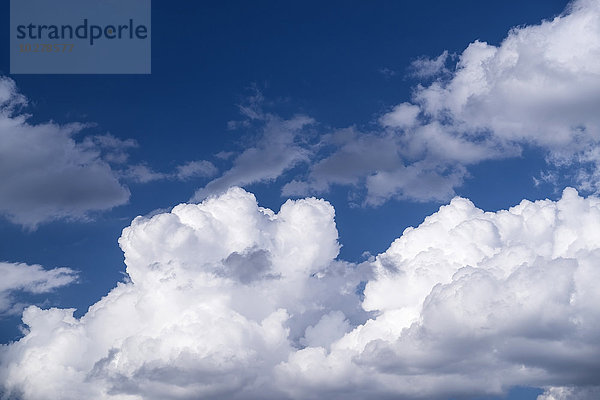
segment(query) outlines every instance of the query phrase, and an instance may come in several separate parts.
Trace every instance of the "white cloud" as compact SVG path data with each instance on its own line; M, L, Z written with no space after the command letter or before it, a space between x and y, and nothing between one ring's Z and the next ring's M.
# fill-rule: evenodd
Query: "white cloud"
M513 29L499 47L477 41L470 44L460 56L456 70L450 80L438 82L419 90L415 97L423 112L436 118L451 117L453 125L469 134L490 130L497 139L529 143L554 150L567 145L570 151L578 150L599 138L599 117L594 110L600 99L598 92L600 85L600 27L600 7L596 1L581 1L574 4L572 12L539 25Z
M382 117L380 122L383 126L387 127L400 128L410 128L416 125L418 116L421 111L419 107L415 105L408 103L403 103L393 108L391 112L387 113Z
M11 79L4 77L0 77L0 106L2 110L5 115L9 115L16 107L23 106L27 105L27 99L23 95L18 92L15 82Z
M378 71L384 78L389 79L393 77L397 74L395 70L385 67L378 69Z
M381 205L391 198L397 198L421 201L446 201L455 195L454 189L461 185L468 173L466 166L478 163L483 160L495 159L519 153L519 148L505 144L502 148L487 138L474 143L463 137L458 137L448 133L442 125L436 122L425 125L418 125L411 129L400 134L393 130L371 133L362 133L353 128L341 130L329 135L322 136L321 147L333 149L327 157L317 161L311 166L306 180L295 180L284 185L282 191L283 195L308 195L312 193L324 193L333 185L351 185L358 188L366 188L366 195L363 201L364 205ZM415 118L413 105L406 109L395 110L385 123L392 125L411 123Z
M426 87L420 86L415 93L414 102L430 120L440 121L450 136L476 143L485 137L501 148L508 144L520 146L532 146L546 152L550 165L580 169L571 179L582 189L597 193L600 188L600 159L598 155L600 140L600 117L597 110L600 100L600 2L591 0L573 2L564 14L539 25L513 28L499 46L477 41L470 44L459 57L456 68L449 78L439 80Z
M221 151L213 155L217 158L223 160L227 160L232 157L235 153L231 151Z
M176 174L179 180L184 180L201 177L211 177L217 174L218 172L217 168L211 162L204 160L200 160L198 161L191 161L181 165L177 167L177 172Z
M73 282L77 279L77 272L69 268L64 267L47 270L39 265L29 265L21 263L14 263L0 262L0 275L2 278L0 281L0 315L13 314L19 314L26 305L14 300L13 295L20 292L26 292L32 294L37 294L48 293L58 288L69 284Z
M323 315L317 324L306 328L304 336L300 341L301 344L310 347L318 347L329 348L330 345L345 335L350 329L350 325L344 314L340 311L333 311L324 315Z
M332 345L330 352L317 348L307 348L291 354L288 362L277 367L278 376L294 398L316 398L326 389L329 397L361 398L366 394L406 398L443 398L499 393L515 385L545 386L554 383L568 383L583 386L597 384L600 349L597 340L600 318L596 305L600 299L596 289L600 276L596 261L600 251L600 198L582 199L570 188L560 201L523 202L510 210L485 214L466 199L457 198L424 221L418 228L410 228L373 262L377 274L366 286L363 307L377 315Z
M27 400L54 398L141 399L252 398L442 398L501 393L516 385L547 387L543 400L580 399L595 392L600 364L600 322L597 261L600 256L600 198L580 198L574 189L566 189L560 201L525 201L509 210L482 212L467 199L456 198L415 228L409 228L384 253L359 266L335 260L339 249L333 209L327 202L313 198L286 202L278 213L259 207L251 194L236 188L198 204L181 204L168 213L136 218L120 237L130 280L117 286L78 320L72 316L73 310L28 308L22 317L29 330L23 339L0 349L0 377L6 396L15 395ZM367 282L363 295L356 289Z
M133 148L137 148L139 145L134 139L120 139L108 133L103 135L89 136L84 139L83 144L92 150L101 150L103 159L111 163L120 164L126 163L128 161L129 155L128 151Z
M593 387L586 387L582 388L576 387L553 387L549 388L541 395L537 397L537 400L589 400L596 399L600 397L600 386L595 386Z
M121 176L126 179L136 182L141 183L147 183L159 180L167 179L169 178L169 174L154 171L152 168L147 165L143 164L129 165L127 169L121 172Z
M146 183L164 180L175 180L184 181L199 178L208 178L214 176L218 171L216 167L210 161L202 160L188 162L175 167L174 171L169 173L156 171L146 164L140 164L130 165L120 173L121 177L128 180L139 183Z
M343 262L332 262L339 250L332 207L322 200L310 199L286 202L278 213L258 207L253 195L233 188L221 197L208 199L201 205L183 204L166 213L147 219L139 217L124 232L119 242L124 251L130 283L120 284L79 319L72 318L72 310L43 310L33 307L25 310L24 319L30 331L26 338L3 349L0 380L11 393L22 393L24 398L115 398L126 397L150 399L216 397L234 395L242 389L250 396L263 397L262 390L274 365L284 360L304 335L306 328L317 325L322 316L332 310L339 310L353 325L365 319L365 313L360 308L356 287L363 278L360 268L350 268Z
M0 182L0 215L15 223L34 230L39 224L60 219L88 219L93 212L109 210L128 201L131 192L121 181L144 183L162 180L186 180L194 178L208 178L217 173L216 167L210 161L198 160L179 165L169 173L156 171L145 163L129 163L129 151L139 146L135 140L118 138L109 133L98 135L86 135L78 141L74 139L84 129L95 125L76 123L61 125L52 122L36 124L28 123L29 115L23 112L23 107L27 105L27 99L18 92L15 82L9 78L0 77Z
M306 176L294 180L284 187L283 194L306 194L324 192L334 185L351 185L366 190L365 204L378 205L394 197L421 201L450 199L468 176L469 167L482 161L518 157L525 146L541 151L547 158L549 169L545 174L560 175L580 189L592 193L600 193L600 50L600 1L582 0L571 4L564 14L538 25L513 28L498 46L479 41L473 42L459 55L455 66L447 70L448 51L433 59L419 59L413 63L414 74L422 78L437 76L433 82L419 84L414 90L412 102L402 102L379 117L380 132L355 132L344 141L330 142L327 134L321 144L330 148L329 152L317 154Z
M283 189L283 195L304 195L311 191L324 192L333 184L358 185L362 184L362 179L374 169L379 170L395 169L402 165L399 159L395 139L387 135L365 135L352 128L336 131L332 134L324 136L321 140L324 145L328 145L338 149L332 155L314 163L311 168L310 179L306 182L292 182L285 185Z
M445 67L449 54L447 50L446 50L436 58L421 57L415 60L411 63L410 70L411 75L415 77L422 78L429 78L437 76L443 73L447 73L449 72Z
M461 185L466 175L466 169L458 165L445 167L426 162L416 162L405 167L403 166L390 171L381 170L367 177L366 186L368 194L364 204L376 206L384 203L392 197L420 201L429 201L433 200L442 202L454 195L454 188Z
M206 186L198 190L191 199L195 201L200 201L210 195L222 193L232 186L244 186L256 183L273 181L287 171L302 162L309 161L310 150L305 146L303 138L306 128L315 122L311 118L304 116L296 116L286 120L270 114L260 114L253 109L244 108L244 112L252 119L258 119L262 125L261 130L255 144L247 148L233 159L233 166L218 177L209 182Z
M17 92L16 86L11 79L0 77L0 183L0 213L11 221L29 228L34 228L40 223L62 218L71 219L86 218L90 212L105 210L126 203L130 195L128 189L120 184L116 173L101 156L101 146L92 146L92 141L76 142L72 137L85 127L80 124L59 125L54 123L31 124L27 122L28 115L18 111L26 104L26 99Z

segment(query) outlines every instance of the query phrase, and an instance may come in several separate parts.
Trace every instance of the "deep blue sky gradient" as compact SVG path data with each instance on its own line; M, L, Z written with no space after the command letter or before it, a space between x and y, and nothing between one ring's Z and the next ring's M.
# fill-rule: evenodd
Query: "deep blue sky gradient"
M560 13L568 2L555 0L451 1L381 1L207 2L154 0L152 6L152 75L12 75L22 93L29 97L32 122L93 122L98 125L88 133L109 133L122 139L133 138L141 145L132 151L132 162L145 162L155 170L167 171L188 160L208 159L219 165L213 154L223 150L239 150L244 131L227 129L227 121L239 119L238 107L254 86L261 90L273 111L287 117L301 112L318 120L320 132L354 125L366 130L375 124L377 117L394 105L410 99L411 89L418 82L406 74L411 61L421 56L435 57L445 50L458 54L471 42L478 39L497 45L512 26L537 23ZM76 307L78 316L123 278L123 256L116 242L122 230L135 217L188 200L207 180L195 180L187 182L158 182L130 185L132 196L129 204L98 215L90 222L57 222L46 224L31 232L0 219L0 261L38 263L47 267L66 266L81 270L81 281L56 293L31 300L51 306ZM325 197L334 205L342 249L340 258L360 262L364 250L374 254L384 250L408 226L417 225L441 204L391 201L378 208L349 207L346 189L335 189ZM544 158L533 150L526 150L522 158L485 162L470 169L471 176L457 192L487 211L513 206L522 199L556 198L558 194L550 185L534 186L532 177L538 174ZM261 205L276 209L286 200L280 196L280 183L249 185ZM19 317L0 319L1 343L17 338ZM0 75L9 75L8 38L6 34L0 53ZM507 399L536 399L539 389L514 389ZM8 0L0 3L0 25L8 29ZM382 68L396 72L392 77L381 73Z

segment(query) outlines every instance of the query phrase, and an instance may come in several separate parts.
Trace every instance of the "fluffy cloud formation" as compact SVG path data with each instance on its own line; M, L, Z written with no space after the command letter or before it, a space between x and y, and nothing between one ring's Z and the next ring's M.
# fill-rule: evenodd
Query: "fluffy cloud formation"
M498 46L478 41L471 43L456 59L455 65L447 68L449 54L445 52L435 59L421 58L412 64L412 76L428 79L416 86L412 99L395 106L379 118L379 128L372 132L360 132L354 129L323 135L321 145L328 151L316 154L306 176L284 185L283 195L302 195L325 192L335 185L347 185L367 192L363 204L378 205L392 198L400 198L420 201L449 200L468 175L469 167L482 161L518 157L525 146L541 151L546 157L548 170L539 172L541 178L563 177L582 190L592 193L600 192L600 97L600 3L596 0L580 0L571 4L562 15L538 25L513 28Z
M90 125L76 123L61 125L52 122L37 124L28 123L29 115L23 112L23 107L27 106L28 100L18 92L15 82L11 78L0 77L0 183L0 215L15 223L34 230L40 223L61 219L88 219L92 212L109 210L128 201L130 192L124 182L146 183L159 180L187 180L213 177L218 170L211 162L204 160L191 161L175 167L174 171L168 173L155 171L145 163L131 164L129 160L129 151L139 146L133 139L120 139L110 134L85 136L77 142L74 137Z
M363 279L360 268L333 261L339 251L333 208L325 201L313 199L286 202L278 213L258 207L253 195L233 188L221 197L209 199L200 205L183 204L166 213L147 219L139 217L124 232L119 242L124 251L130 281L120 284L78 320L72 317L73 310L28 308L22 316L30 331L21 341L2 348L0 382L5 382L5 392L28 398L207 398L240 395L242 388L248 396L260 397L275 365L285 360L304 336L307 327L315 324L315 333L334 325L339 331L328 340L340 338L351 323L355 325L367 319L355 289ZM337 322L341 314L345 320Z
M556 151L565 146L570 147L569 151L578 151L591 143L596 144L600 136L600 116L594 111L600 100L600 3L595 0L581 0L571 4L567 13L539 25L512 29L499 47L477 41L469 45L460 56L455 70L451 79L439 81L418 90L414 98L425 115L440 120L450 117L452 126L470 135L476 135L490 131L499 140L513 141L533 144Z
M63 267L47 270L39 265L29 265L21 263L12 263L0 262L0 275L2 278L0 281L0 315L13 314L17 314L22 311L25 305L14 300L13 295L20 292L25 292L33 294L41 294L50 292L58 288L69 284L73 282L77 279L77 272L69 268Z
M130 142L122 141L109 136L102 136L77 143L72 137L86 126L79 124L58 125L54 123L32 124L27 122L28 116L18 111L27 103L26 99L18 93L15 83L11 79L0 77L0 183L0 215L4 216L12 222L34 229L39 223L63 218L76 219L86 218L90 212L104 210L123 204L129 200L129 190L119 182L116 172L100 155L107 149L111 156L122 158L123 148L134 145Z
M466 199L456 198L427 219L416 229L410 228L374 261L375 277L367 283L364 293L363 308L378 315L332 344L329 352L316 348L306 348L291 355L287 363L276 367L295 397L313 396L324 386L342 397L342 393L359 398L365 389L382 395L422 398L442 398L500 393L513 385L551 386L576 385L597 385L600 349L596 339L600 332L597 287L600 277L597 261L600 251L600 198L580 198L573 189L567 189L560 201L523 202L507 211L484 213ZM569 393L584 393L590 389L564 388L561 392L574 399ZM561 390L550 387L548 394Z
M336 260L339 248L332 206L314 198L286 202L278 213L259 207L253 195L236 188L198 204L181 204L168 213L136 218L118 240L124 252L129 279L116 287L79 319L73 317L73 310L28 308L22 316L29 332L19 341L0 348L0 378L5 396L30 400L60 398L134 399L261 398L441 398L501 393L516 384L548 388L541 400L576 399L598 392L600 315L600 268L600 198L580 198L574 189L566 189L560 201L524 201L509 210L483 212L466 199L456 198L415 228L409 228L387 250L368 263L355 265Z
M508 143L534 146L546 151L551 164L559 166L576 166L578 170L575 179L583 189L599 192L600 117L596 111L600 101L600 2L593 0L582 0L572 3L564 14L539 25L512 29L499 47L477 41L469 45L461 55L450 79L442 78L427 87L418 87L413 100L420 107L423 121L443 121L449 137L463 138L472 142L488 137L501 147ZM440 141L439 147L445 146L445 141Z

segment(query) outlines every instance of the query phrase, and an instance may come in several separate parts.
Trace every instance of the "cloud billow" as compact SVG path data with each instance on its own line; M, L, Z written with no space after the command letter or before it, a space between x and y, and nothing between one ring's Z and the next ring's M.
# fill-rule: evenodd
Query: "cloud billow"
M375 118L378 122L368 129L353 126L321 133L318 143L303 144L297 141L279 142L280 146L265 146L269 139L267 135L259 135L256 146L239 160L252 156L246 167L236 160L232 168L197 192L203 196L223 190L227 185L245 185L281 177L286 180L281 190L284 196L302 196L326 193L336 186L343 186L362 194L350 196L366 206L378 206L392 199L445 202L451 199L469 176L470 168L482 162L520 157L524 148L538 151L545 157L546 165L541 164L539 176L530 178L554 184L560 180L588 193L600 193L600 47L600 3L596 0L580 0L571 3L561 15L536 25L514 27L498 45L477 41L472 42L460 53L450 57L447 51L434 58L419 58L412 63L410 75L418 80L411 98L387 109ZM292 178L285 173L299 164L307 167L301 172L295 171ZM252 109L254 120L265 114ZM289 131L277 127L283 137L289 137ZM303 152L303 158L293 156ZM265 160L264 166L255 160Z
M127 202L130 194L129 189L120 183L117 173L101 155L101 148L120 146L131 146L130 142L120 141L110 136L101 136L96 139L106 139L101 143L94 143L91 139L77 143L72 137L87 126L78 123L59 125L51 122L39 124L31 124L27 122L28 116L19 111L27 102L26 98L18 93L15 82L8 78L0 77L0 183L0 214L12 222L31 229L35 228L41 223L59 219L85 219L93 212L107 210ZM107 138L113 138L112 143L106 143Z
M136 218L120 237L129 279L119 284L80 318L73 318L73 309L26 309L22 319L28 327L25 337L0 349L0 377L5 395L31 400L57 398L137 399L258 398L442 398L502 393L512 387L525 385L548 388L540 399L580 399L598 392L600 315L598 311L600 274L596 264L600 253L600 198L581 198L574 189L566 189L560 201L526 201L508 210L483 212L466 199L457 197L414 228L409 228L383 253L359 266L336 259L340 247L331 204L312 198L286 202L278 213L258 206L253 195L237 188L198 204L181 204L168 213Z
M79 123L59 124L52 122L34 124L29 122L30 115L23 111L28 104L27 98L18 92L17 86L12 79L0 76L0 183L0 214L11 222L32 230L42 224L57 220L90 220L93 215L127 203L131 193L126 183L147 183L159 180L177 180L182 181L204 179L214 176L219 170L208 160L193 160L177 166L169 173L155 171L145 163L133 164L129 162L129 151L139 146L134 139L120 139L108 133L100 135L83 135L82 131L95 125Z

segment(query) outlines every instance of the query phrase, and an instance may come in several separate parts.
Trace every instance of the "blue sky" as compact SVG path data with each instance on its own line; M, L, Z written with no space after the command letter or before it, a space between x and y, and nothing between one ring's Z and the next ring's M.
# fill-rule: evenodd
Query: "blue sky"
M221 194L234 184L254 194L259 205L277 212L286 200L314 196L325 199L333 206L341 250L336 258L375 271L384 264L376 255L392 251L390 244L410 226L416 227L455 196L465 197L483 211L496 211L517 205L522 199L559 201L566 186L576 187L582 196L595 195L600 188L597 106L598 65L592 60L600 40L592 30L582 39L568 16L567 1L487 2L460 1L444 2L224 2L152 2L152 75L9 75L8 50L0 52L0 75L13 100L24 95L27 104L10 105L12 116L28 114L27 126L85 124L60 139L77 145L77 158L89 150L100 154L88 164L103 169L69 181L67 175L51 175L53 189L30 188L34 200L0 194L0 253L0 262L43 266L47 270L65 266L79 272L76 281L33 294L22 286L5 290L15 310L3 312L0 322L2 344L22 338L21 311L26 304L74 309L77 319L121 281L131 285L118 239L135 217L166 213L177 204ZM559 376L552 372L532 380L512 378L498 384L504 394L489 398L535 399L548 387L599 385L597 378ZM597 1L579 1L573 19L598 16ZM568 72L547 73L536 57L542 53ZM60 212L49 212L43 199L66 192ZM460 397L484 398L487 389L448 391ZM565 29L541 27L531 35L529 29L559 16ZM34 151L17 161L43 163L41 152ZM483 78L478 76L479 57L490 57ZM364 323L365 316L346 314L353 328ZM1 25L8 26L8 2L1 3ZM525 64L504 68L513 51ZM382 276L355 279L379 288ZM5 163L7 182L19 179ZM55 160L67 156L45 152L42 156ZM512 27L515 41L504 41ZM308 335L297 343L309 343ZM290 396L303 396L301 389Z

